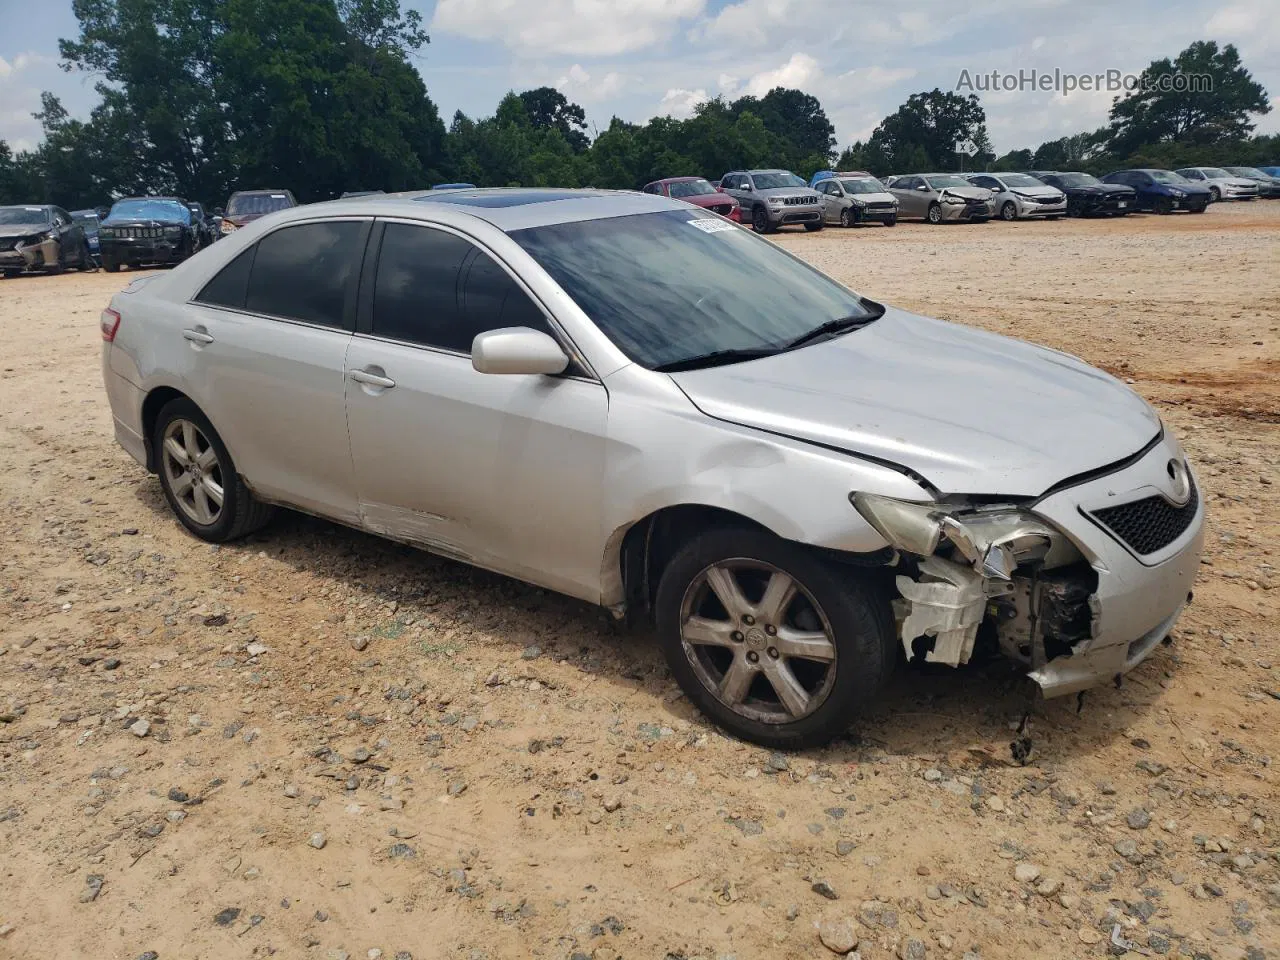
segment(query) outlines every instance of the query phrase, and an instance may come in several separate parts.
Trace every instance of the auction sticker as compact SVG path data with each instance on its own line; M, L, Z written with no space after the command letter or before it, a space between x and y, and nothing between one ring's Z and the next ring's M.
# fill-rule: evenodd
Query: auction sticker
M735 231L739 229L735 224L730 221L719 219L703 218L687 221L687 224L709 234L727 231Z

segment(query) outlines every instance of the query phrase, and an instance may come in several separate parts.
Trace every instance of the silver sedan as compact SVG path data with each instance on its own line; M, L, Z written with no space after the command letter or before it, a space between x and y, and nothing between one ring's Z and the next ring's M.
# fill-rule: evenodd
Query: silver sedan
M133 282L101 314L103 377L119 444L154 474L178 520L197 538L226 542L266 525L275 506L299 509L601 605L617 616L651 614L669 667L688 698L729 732L760 743L788 747L822 742L844 731L903 659L960 666L984 648L1015 660L1049 697L1072 693L1132 670L1169 632L1189 599L1201 552L1205 508L1183 451L1149 405L1121 382L1065 354L876 304L725 219L658 196L598 191L463 190L353 199L301 207L261 218L169 272Z
M1066 215L1067 198L1064 192L1029 175L1018 173L977 173L965 175L973 185L991 190L994 195L992 203L999 217L1006 221L1033 218L1056 219Z

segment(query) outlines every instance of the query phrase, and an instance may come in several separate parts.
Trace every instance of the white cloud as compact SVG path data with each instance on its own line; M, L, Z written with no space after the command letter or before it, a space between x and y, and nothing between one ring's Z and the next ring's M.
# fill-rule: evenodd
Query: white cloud
M432 32L461 34L472 39L498 41L520 56L537 56L551 54L604 57L643 50L669 38L680 22L700 16L707 0L541 0L535 5L528 0L439 0L431 24Z
M835 80L840 86L839 96L843 99L849 99L885 89L916 76L918 72L915 68L909 67L892 68L879 66L857 67L840 75Z
M575 63L569 69L567 73L559 78L555 86L571 100L582 103L591 103L617 96L624 87L624 79L617 71L611 71L593 81L593 75L579 64Z
M710 99L705 89L692 90L675 88L668 89L657 109L656 114L670 116L676 119L686 119L692 116L697 105Z
M745 84L742 92L754 96L763 96L776 87L794 88L814 92L822 77L822 70L816 59L807 53L794 53L786 63L775 69L762 71L753 75Z
M33 68L51 68L56 59L34 52L21 52L9 59L0 56L0 139L5 140L14 153L34 149L43 136L39 122L31 115L41 109L39 78L29 78Z

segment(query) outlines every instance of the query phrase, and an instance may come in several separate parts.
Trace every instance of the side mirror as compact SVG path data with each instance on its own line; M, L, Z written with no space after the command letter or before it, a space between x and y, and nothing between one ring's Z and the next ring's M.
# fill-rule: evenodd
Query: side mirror
M489 374L552 375L561 373L568 367L569 359L559 344L549 335L527 327L511 327L484 332L474 338L472 348L472 365L477 372Z
M919 191L923 191L928 192L930 189L929 185L923 184L915 188Z

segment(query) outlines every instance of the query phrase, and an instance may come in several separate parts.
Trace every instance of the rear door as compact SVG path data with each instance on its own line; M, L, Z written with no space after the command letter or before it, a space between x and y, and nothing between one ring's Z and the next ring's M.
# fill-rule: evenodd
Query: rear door
M348 218L286 225L272 232L234 258L187 305L181 331L194 397L225 441L241 475L259 495L349 523L359 522L347 429L345 406L345 358L353 327L360 267L372 219Z
M462 234L419 223L389 221L379 224L378 257L365 269L359 326L347 358L347 409L353 460L363 522L368 529L586 599L598 600L602 541L602 485L608 400L604 386L575 364L561 377L481 374L471 366L470 347L478 332L523 325L547 332L571 348L537 304L503 264Z

